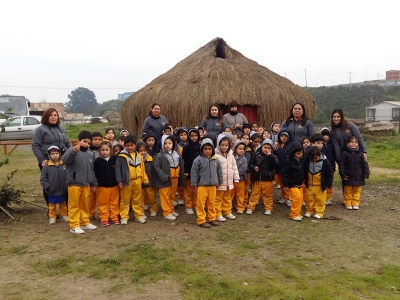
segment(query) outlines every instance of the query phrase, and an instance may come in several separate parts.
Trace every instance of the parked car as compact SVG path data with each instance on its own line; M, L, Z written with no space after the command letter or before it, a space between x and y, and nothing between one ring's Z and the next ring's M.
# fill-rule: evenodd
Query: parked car
M4 121L0 125L0 141L11 140L15 140L32 139L36 128L40 126L41 116L15 116L17 117L12 117Z

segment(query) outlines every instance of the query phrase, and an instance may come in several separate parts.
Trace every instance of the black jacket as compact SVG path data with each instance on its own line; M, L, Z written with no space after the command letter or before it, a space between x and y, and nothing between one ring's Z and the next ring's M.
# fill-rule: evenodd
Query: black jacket
M273 181L274 179L275 168L279 167L278 166L278 158L274 155L272 154L268 156L262 153L258 153L250 159L249 168L251 171L251 177L252 181ZM259 171L257 172L255 171L255 167L259 167Z
M95 175L97 179L98 185L100 187L113 187L117 185L117 182L115 176L115 166L117 158L117 157L111 155L108 161L101 157L96 158L94 162L94 169Z
M365 179L368 178L370 173L368 163L364 159L364 153L360 150L354 151L348 150L343 151L340 157L339 162L339 173L342 179L342 183L345 186L358 186L365 185ZM347 176L347 180L343 180L343 179Z
M190 174L194 159L199 155L200 155L200 143L194 143L189 140L191 139L189 139L187 144L183 147L182 153L182 157L184 162L184 171L187 179L190 179Z
M304 161L302 157L299 161L292 156L291 154L287 160L285 160L282 171L282 179L284 187L289 187L289 188L301 186L304 180L304 167L303 169Z

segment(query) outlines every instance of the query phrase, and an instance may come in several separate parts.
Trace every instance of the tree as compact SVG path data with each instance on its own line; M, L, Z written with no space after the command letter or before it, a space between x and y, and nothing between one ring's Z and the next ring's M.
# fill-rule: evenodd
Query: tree
M81 112L87 114L89 114L94 111L97 105L98 105L96 97L93 91L90 90L86 88L80 87L78 87L78 88L70 92L72 93L68 95L69 100L70 101L66 103L66 108L71 112Z

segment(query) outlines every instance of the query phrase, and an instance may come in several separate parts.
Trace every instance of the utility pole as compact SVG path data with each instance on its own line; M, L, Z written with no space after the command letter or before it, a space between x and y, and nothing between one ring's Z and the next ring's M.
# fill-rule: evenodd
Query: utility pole
M349 78L350 84L349 82L350 91L352 87L351 82L351 76L352 72L349 72Z
M288 73L283 73L285 74L285 78L287 78L286 74Z
M306 82L305 86L307 87L307 74L306 73L307 69L303 70L305 71L305 84Z
M370 97L371 95L370 105L373 105L373 99L375 92L375 90L370 90Z

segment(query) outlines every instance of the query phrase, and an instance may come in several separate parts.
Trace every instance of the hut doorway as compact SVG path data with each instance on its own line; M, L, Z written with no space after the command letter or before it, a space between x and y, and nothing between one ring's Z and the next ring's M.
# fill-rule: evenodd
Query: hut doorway
M238 107L238 112L242 113L247 119L249 123L249 124L253 122L257 122L258 115L257 114L257 106L249 105L241 105L239 106ZM228 105L220 104L219 105L220 107L223 114L224 114L228 113Z

